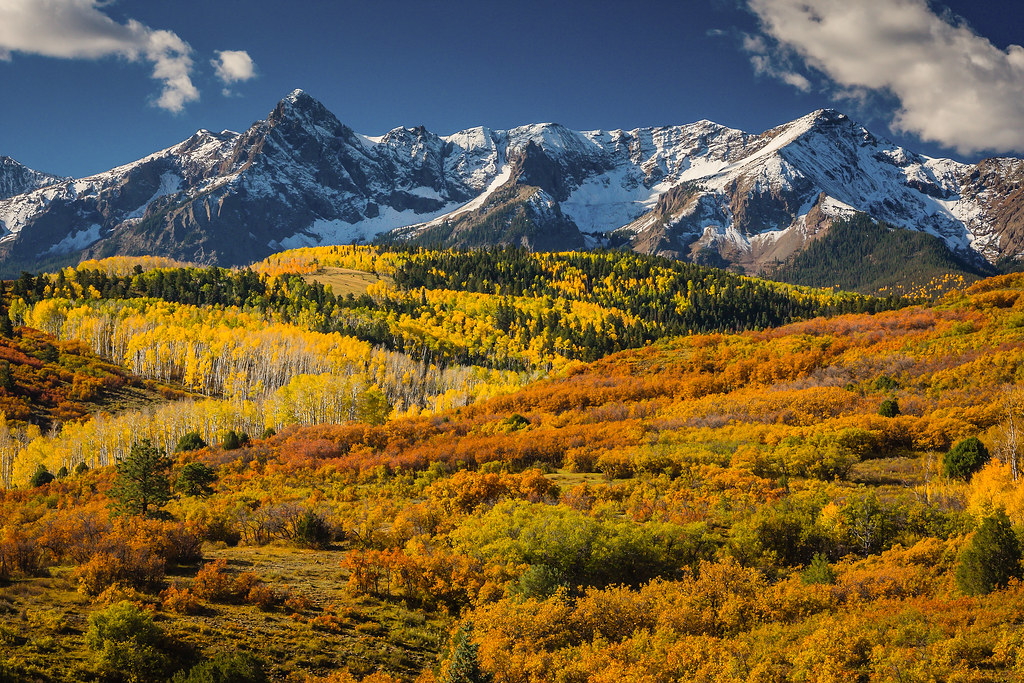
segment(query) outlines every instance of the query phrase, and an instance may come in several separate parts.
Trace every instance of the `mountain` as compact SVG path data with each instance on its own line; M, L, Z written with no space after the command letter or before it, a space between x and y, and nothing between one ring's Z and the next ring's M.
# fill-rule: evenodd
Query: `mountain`
M69 179L34 170L7 156L0 156L0 200L30 192L36 189Z
M184 142L110 171L77 180L19 174L16 161L0 169L0 271L13 272L32 264L75 262L82 257L152 254L205 263L237 266L287 247L384 239L424 245L470 247L512 243L544 251L620 245L640 252L738 268L750 273L770 272L824 234L835 219L861 212L895 227L921 231L941 239L957 258L974 268L1024 255L1024 160L995 158L973 165L919 155L877 136L839 112L825 109L757 135L702 121L688 125L580 133L556 124L534 124L505 131L477 128L442 137L422 128L397 128L378 138L357 134L308 94L296 90L244 133L200 131Z

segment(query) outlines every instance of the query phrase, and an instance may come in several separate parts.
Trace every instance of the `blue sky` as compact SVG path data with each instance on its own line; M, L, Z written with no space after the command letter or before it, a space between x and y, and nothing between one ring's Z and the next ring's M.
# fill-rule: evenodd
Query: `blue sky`
M79 176L104 170L181 141L199 128L244 130L296 86L307 91L358 132L378 135L398 125L423 125L441 135L477 125L499 128L552 120L578 130L686 123L704 118L756 133L825 106L841 109L879 133L925 153L971 160L992 153L1024 153L1024 48L1024 13L1018 0L937 3L924 0L733 0L504 2L378 0L374 2L235 0L0 0L0 76L5 103L0 108L0 152L42 171Z

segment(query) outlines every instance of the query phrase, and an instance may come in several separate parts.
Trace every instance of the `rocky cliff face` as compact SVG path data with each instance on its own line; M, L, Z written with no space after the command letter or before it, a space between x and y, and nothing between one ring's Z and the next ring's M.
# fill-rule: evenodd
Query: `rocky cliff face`
M823 110L757 135L708 122L624 131L572 131L556 124L535 124L504 131L476 128L443 137L419 128L397 128L378 138L356 134L311 96L296 90L244 133L200 131L182 143L111 171L80 179L56 178L0 157L0 256L8 266L113 254L160 254L202 263L243 264L283 248L387 239L443 246L514 244L545 250L576 249L602 244L627 245L638 251L740 268L756 273L798 251L827 230L833 218L860 211L892 224L937 235L966 261L1017 259L1024 253L1024 161L998 158L972 165L921 156L877 137L839 112Z

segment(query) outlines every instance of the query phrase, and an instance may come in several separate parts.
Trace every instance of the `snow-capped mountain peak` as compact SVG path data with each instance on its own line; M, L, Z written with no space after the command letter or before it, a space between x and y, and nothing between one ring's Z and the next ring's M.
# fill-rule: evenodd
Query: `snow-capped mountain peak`
M1023 161L999 158L972 165L920 155L875 135L839 111L825 108L756 135L704 120L684 125L604 131L574 131L555 123L530 124L503 131L479 127L440 136L420 126L396 128L380 136L357 135L320 102L300 89L284 97L265 119L242 132L200 130L186 140L138 160L87 178L69 179L41 174L0 156L0 256L29 263L39 259L108 253L158 253L201 262L241 264L283 247L369 240L401 227L393 237L451 244L523 243L539 248L576 247L586 242L625 241L635 249L685 258L737 264L753 272L800 249L840 216L858 210L898 226L933 233L966 258L1016 258L1024 252Z

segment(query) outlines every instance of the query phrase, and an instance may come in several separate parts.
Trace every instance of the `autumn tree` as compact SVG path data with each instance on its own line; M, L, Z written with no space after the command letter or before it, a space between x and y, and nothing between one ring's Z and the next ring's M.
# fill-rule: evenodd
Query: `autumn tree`
M167 502L171 497L169 474L172 463L168 457L153 446L149 439L144 439L133 444L127 457L116 464L117 474L110 492L118 512L135 515L147 515L153 507L158 508Z
M1011 578L1022 578L1021 559L1022 555L1019 541L1005 512L1001 510L983 519L971 542L962 552L956 572L956 582L961 591L970 595L987 594L997 589L1006 587Z

